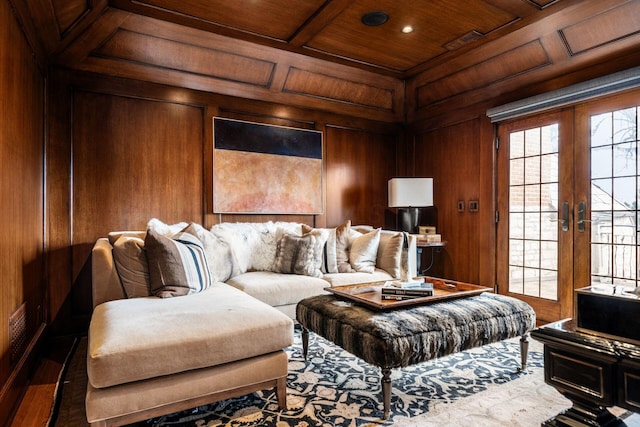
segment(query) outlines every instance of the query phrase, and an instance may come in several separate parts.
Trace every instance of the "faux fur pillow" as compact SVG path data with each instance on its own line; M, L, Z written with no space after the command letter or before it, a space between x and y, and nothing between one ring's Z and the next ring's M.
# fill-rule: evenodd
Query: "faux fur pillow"
M358 237L352 242L349 254L349 262L355 271L360 272L373 273L375 269L378 249L380 241L380 228Z
M150 288L152 294L162 298L186 295L203 291L211 285L211 279L203 246L193 225L189 225L183 230L170 237L158 233L152 228L148 228L145 240L145 247L147 255L149 268Z
M336 228L313 228L305 224L302 224L302 230L303 234L313 233L319 236L322 253L321 269L322 273L338 273L338 270L336 258Z
M310 233L302 236L297 236L285 234L281 237L277 244L276 253L276 257L273 270L278 273L284 273L305 275L315 277L321 277L322 273L320 269L321 259L321 248L315 235Z
M144 251L144 240L140 238L123 235L114 242L112 251L115 265L122 285L127 298L145 297L151 295L150 291L148 267L147 257Z

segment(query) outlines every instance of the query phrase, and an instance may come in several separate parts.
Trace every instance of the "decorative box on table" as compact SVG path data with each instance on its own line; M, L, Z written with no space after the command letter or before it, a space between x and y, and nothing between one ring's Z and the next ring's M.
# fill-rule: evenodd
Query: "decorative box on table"
M634 288L610 285L595 285L575 290L575 296L576 300L577 330L611 338L615 338L640 344L640 296L634 292Z

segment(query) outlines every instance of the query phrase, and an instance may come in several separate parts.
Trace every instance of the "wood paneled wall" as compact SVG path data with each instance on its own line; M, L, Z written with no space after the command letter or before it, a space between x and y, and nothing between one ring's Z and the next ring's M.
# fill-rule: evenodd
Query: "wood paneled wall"
M58 314L61 321L54 326L61 331L86 323L91 311L90 276L90 252L95 240L113 230L144 229L149 219L155 217L167 222L194 221L210 226L221 221L257 221L272 220L301 221L315 226L337 225L349 218L356 224L386 225L386 181L396 173L396 139L401 130L399 126L261 102L246 100L141 82L59 70L52 72L49 138L49 150L63 153L50 159L47 180L57 186L47 188L53 194L48 205L52 244L63 252L51 254L49 269L52 273L49 285L52 319ZM266 215L220 215L212 212L212 117L217 116L321 130L324 135L324 182L325 214L314 216Z
M37 346L43 332L45 288L44 283L44 261L43 160L44 98L45 78L22 31L8 3L3 0L0 4L0 50L2 54L0 65L0 230L0 329L0 424L4 426L14 403L20 396ZM25 312L11 328L9 320L24 303Z
M486 117L481 116L456 124L432 130L414 130L413 158L416 175L434 178L434 204L437 210L437 230L448 244L436 257L433 269L428 274L494 287L495 281L495 224L494 217L495 209L493 193L494 189L493 166L495 149L492 125ZM479 202L479 212L469 212L469 201ZM462 211L457 210L459 201L464 207ZM429 261L428 254L423 256L424 261Z

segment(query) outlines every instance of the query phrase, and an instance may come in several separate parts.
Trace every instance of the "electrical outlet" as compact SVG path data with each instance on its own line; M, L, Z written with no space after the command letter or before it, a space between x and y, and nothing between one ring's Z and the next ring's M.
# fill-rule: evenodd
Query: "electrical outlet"
M479 210L479 202L476 200L470 200L469 203L469 212L478 212Z

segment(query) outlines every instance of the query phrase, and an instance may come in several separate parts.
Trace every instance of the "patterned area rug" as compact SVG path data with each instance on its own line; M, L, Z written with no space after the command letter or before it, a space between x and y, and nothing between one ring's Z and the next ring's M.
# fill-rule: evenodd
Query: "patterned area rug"
M393 372L391 418L385 422L382 418L381 390L379 369L363 362L315 334L310 334L308 362L302 356L300 331L296 328L294 345L288 349L289 363L287 411L278 410L275 394L270 390L212 404L146 421L137 426L272 426L276 427L343 426L457 426L462 424L477 426L535 426L571 406L570 402L544 383L542 345L531 339L527 371L518 373L520 360L518 338L448 356ZM86 421L65 419L66 408L81 403L65 402L64 391L56 427L86 425ZM85 360L85 350L80 344L73 359ZM68 375L75 369L70 366Z

